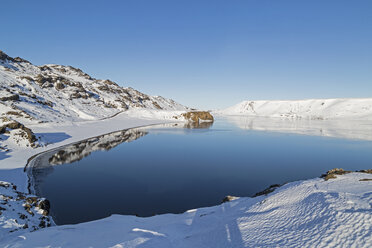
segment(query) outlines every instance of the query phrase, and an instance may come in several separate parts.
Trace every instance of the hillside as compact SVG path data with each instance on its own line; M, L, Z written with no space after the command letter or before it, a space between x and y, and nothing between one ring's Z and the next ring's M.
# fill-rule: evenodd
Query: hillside
M28 126L43 123L53 123L80 122L104 119L112 117L121 112L127 112L137 116L141 115L164 116L171 118L177 110L183 112L188 108L172 100L157 96L150 96L129 87L124 88L112 81L96 79L78 69L71 66L55 65L51 64L39 66L34 65L28 61L19 57L12 58L0 50L0 140L7 140L7 143L14 143L21 146L38 146L38 140ZM6 145L0 143L0 150L7 151Z
M350 99L314 99L304 100L282 101L244 101L226 109L215 111L214 114L229 115L263 116L268 117L296 118L317 119L359 119L372 120L372 98L358 99Z

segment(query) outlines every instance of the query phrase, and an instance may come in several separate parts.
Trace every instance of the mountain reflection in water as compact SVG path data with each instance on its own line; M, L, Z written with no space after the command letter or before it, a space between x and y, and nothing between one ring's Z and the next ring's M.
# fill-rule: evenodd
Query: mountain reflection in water
M132 129L128 130L120 131L88 139L75 144L70 145L60 150L49 158L49 165L56 165L75 162L78 161L94 152L94 151L103 150L107 151L115 147L124 142L130 142L136 140L144 135L148 134L148 132L137 130L139 129Z

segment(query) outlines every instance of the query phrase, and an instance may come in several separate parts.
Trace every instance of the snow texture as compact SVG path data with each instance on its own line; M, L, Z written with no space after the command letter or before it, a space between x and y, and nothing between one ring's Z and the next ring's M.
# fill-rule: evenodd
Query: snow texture
M12 235L3 240L3 247L142 247L286 247L372 247L371 223L372 219L372 175L364 173L351 173L326 181L321 178L288 183L267 196L261 196L254 198L241 198L212 207L191 210L179 215L168 214L145 218L115 215L107 218L91 222L74 225L56 226L34 232Z
M0 141L0 247L194 247L372 247L371 227L372 185L372 174L352 173L328 180L317 179L288 183L268 195L254 198L238 198L218 206L191 210L179 215L168 214L145 218L115 215L101 220L74 225L54 226L30 232L35 229L53 223L38 206L42 200L26 193L27 189L27 174L23 171L28 158L42 152L82 140L87 138L89 144L81 149L83 157L97 148L94 137L112 132L140 126L185 121L179 116L189 109L171 100L156 96L149 96L130 88L123 88L109 80L98 80L71 66L52 65L36 66L20 58L11 58L0 51ZM315 119L372 119L372 99L329 99L325 100L284 101L264 101L244 102L228 109L216 113L226 115L242 115ZM247 124L235 118L234 122L243 128L280 131L316 135L318 129L329 136L354 137L371 140L368 123L357 133L352 123L342 132L337 124L333 129L312 128L313 124L304 125L270 124ZM13 121L17 121L30 128L38 139L36 146L33 150L20 129L1 128ZM106 135L102 140L105 144L109 141L120 142L121 138L114 135ZM28 197L31 201L30 207L25 206Z
M321 119L319 120L328 119L354 119L372 120L372 98L360 99L354 99L314 99L304 100L282 101L244 101L233 106L222 110L218 110L212 113L224 115L234 115L257 116L273 117L292 118Z

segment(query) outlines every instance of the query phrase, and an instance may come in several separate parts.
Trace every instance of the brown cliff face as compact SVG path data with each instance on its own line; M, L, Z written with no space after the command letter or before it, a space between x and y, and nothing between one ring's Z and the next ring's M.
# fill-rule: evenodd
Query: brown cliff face
M202 121L206 121L213 122L214 120L213 116L209 113L211 112L203 111L193 111L182 114L182 115L184 118L193 122L199 123L200 119Z

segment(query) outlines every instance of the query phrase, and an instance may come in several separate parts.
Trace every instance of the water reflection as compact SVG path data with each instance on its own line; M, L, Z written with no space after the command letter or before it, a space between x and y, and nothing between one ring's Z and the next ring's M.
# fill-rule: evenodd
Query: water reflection
M348 139L366 140L371 141L372 139L372 121L356 120L321 120L299 119L270 118L260 117L234 116L225 116L223 117L219 117L241 129L248 130L264 131L299 134L303 135L320 136Z
M184 124L184 128L193 129L208 129L212 127L213 126L213 122L191 122Z
M48 198L52 204L51 213L57 224L70 224L93 220L116 214L124 214L144 216L166 213L179 213L191 209L219 204L226 195L251 196L273 184L281 184L291 181L317 177L326 171L336 167L348 170L358 170L370 168L372 142L366 141L339 139L327 139L314 136L324 136L355 139L372 140L371 125L367 122L345 122L297 120L266 118L231 117L226 119L217 119L215 123L203 123L196 125L181 123L160 125L112 133L64 147L61 151L55 149L35 158L31 165L30 184L38 195ZM293 133L306 135L283 135L271 132ZM92 152L99 150L111 150L107 152ZM123 144L138 139L139 141Z
M104 135L87 139L74 144L68 145L64 147L50 150L36 157L31 161L27 170L29 181L28 187L31 193L35 194L42 195L42 188L40 187L49 174L53 174L55 165L67 164L79 161L85 157L89 156L92 152L102 150L107 151L123 143L127 143L138 139L148 134L146 131L137 129L131 129L111 133Z
M112 133L88 139L78 143L67 146L60 150L49 158L49 165L56 165L75 162L78 161L94 152L94 151L103 150L107 151L115 147L124 142L130 142L135 140L147 134L148 132L135 129L130 130L126 130Z

